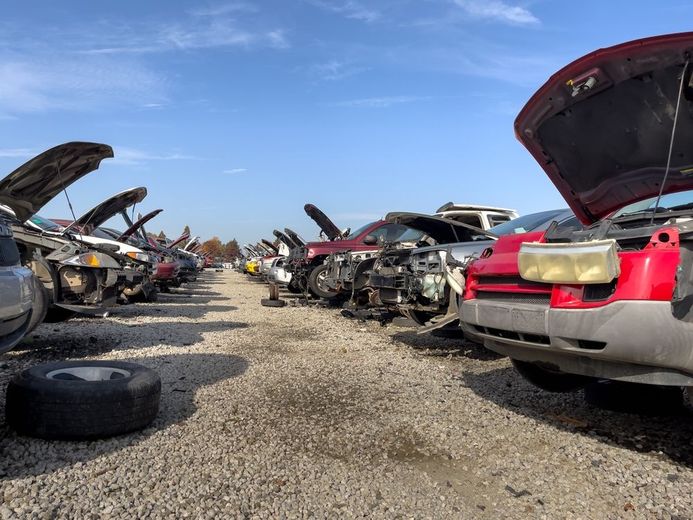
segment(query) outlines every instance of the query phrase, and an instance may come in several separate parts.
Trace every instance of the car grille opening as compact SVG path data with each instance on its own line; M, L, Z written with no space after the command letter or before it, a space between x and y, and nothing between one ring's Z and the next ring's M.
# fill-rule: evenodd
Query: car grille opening
M607 343L598 341L588 340L578 340L578 344L579 348L587 350L602 350L606 347Z
M612 282L604 284L591 284L585 285L583 293L583 301L587 302L602 301L606 300L614 294L616 288L617 280L616 278Z
M477 299L489 301L494 301L516 303L524 303L542 305L550 305L551 294L525 293L521 293L482 291L478 291L476 295Z
M478 333L499 338L520 341L542 345L550 345L550 340L548 336L526 333L505 330L475 325L474 328Z

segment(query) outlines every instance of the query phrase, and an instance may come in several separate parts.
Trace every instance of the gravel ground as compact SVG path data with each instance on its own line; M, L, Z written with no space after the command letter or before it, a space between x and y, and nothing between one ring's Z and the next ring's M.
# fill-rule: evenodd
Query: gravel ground
M158 303L122 307L106 320L85 319L42 325L23 347L0 360L1 390L14 373L36 362L69 359L121 359L142 363L159 371L163 384L161 411L153 426L141 432L97 442L51 442L19 437L0 424L0 518L252 517L257 518L349 517L428 518L693 518L693 421L689 416L649 417L603 411L586 405L581 394L553 395L534 389L518 377L508 362L458 338L419 337L410 329L343 319L336 309L289 307L277 309L260 307L259 300L267 295L267 287L236 273L208 272L196 283L162 296Z

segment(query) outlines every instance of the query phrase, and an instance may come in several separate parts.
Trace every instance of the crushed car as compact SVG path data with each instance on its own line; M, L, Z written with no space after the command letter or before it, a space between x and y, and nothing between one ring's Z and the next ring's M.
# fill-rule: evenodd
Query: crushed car
M575 61L552 76L528 102L515 120L516 135L545 171L585 228L558 229L553 225L543 232L502 237L469 267L460 317L464 330L482 339L487 348L510 357L520 374L535 385L550 391L571 391L597 379L682 387L689 398L693 384L693 197L693 150L689 144L693 133L693 86L690 58L693 47L693 32L643 39L599 50Z

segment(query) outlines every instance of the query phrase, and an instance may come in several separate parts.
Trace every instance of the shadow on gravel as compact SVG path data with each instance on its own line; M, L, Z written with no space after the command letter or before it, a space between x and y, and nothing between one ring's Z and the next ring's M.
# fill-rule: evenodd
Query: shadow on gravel
M5 359L12 365L16 362L30 361L36 363L69 359L78 359L98 355L116 350L120 351L144 348L164 344L176 347L190 346L203 340L203 333L235 329L243 329L250 326L244 322L213 321L209 322L183 322L123 323L109 320L103 331L98 322L85 330L86 322L79 322L62 324L58 329L46 324L41 325L31 337L30 341L21 343L14 351L5 355Z
M459 336L448 337L429 334L418 334L414 331L401 331L391 335L393 342L400 342L417 350L426 350L425 355L430 356L442 356L463 357L478 360L495 360L502 357L478 344L465 340Z
M4 419L0 426L0 479L15 478L48 473L82 462L86 462L136 444L170 426L185 421L196 412L195 394L198 389L221 381L241 376L250 364L242 357L212 354L185 354L138 358L134 357L126 360L142 364L159 372L162 382L162 389L159 414L151 426L142 431L97 441L70 442L64 441L48 441L18 436L5 425ZM98 474L103 474L115 468L101 467ZM4 418L4 399L0 405L0 416ZM1 389L4 396L6 381ZM65 358L67 353L63 353L60 357Z
M211 312L229 312L238 310L238 307L229 305L216 305L212 304L198 305L195 301L194 303L182 302L158 302L153 304L125 306L119 308L111 314L115 317L181 317L195 319L201 318Z
M540 390L525 382L513 368L508 367L477 374L465 373L460 377L468 387L478 395L507 409L564 430L578 433L617 446L634 451L655 454L660 451L664 456L689 467L693 466L693 416L684 414L664 416L656 416L613 412L593 407L584 402L583 393L554 394Z

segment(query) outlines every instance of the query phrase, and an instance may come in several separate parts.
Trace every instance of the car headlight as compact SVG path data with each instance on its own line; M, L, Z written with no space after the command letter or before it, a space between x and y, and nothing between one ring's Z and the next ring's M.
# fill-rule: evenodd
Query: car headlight
M519 274L522 278L531 281L550 283L583 284L609 283L620 275L620 264L616 249L616 240L610 239L579 243L558 244L534 243L522 243L518 259Z
M140 252L127 252L126 255L130 258L139 261L143 262L154 263L153 262L152 258L148 254Z
M119 263L112 257L102 253L94 252L87 252L67 259L60 263L67 265L95 268L112 268L117 269L121 267Z

